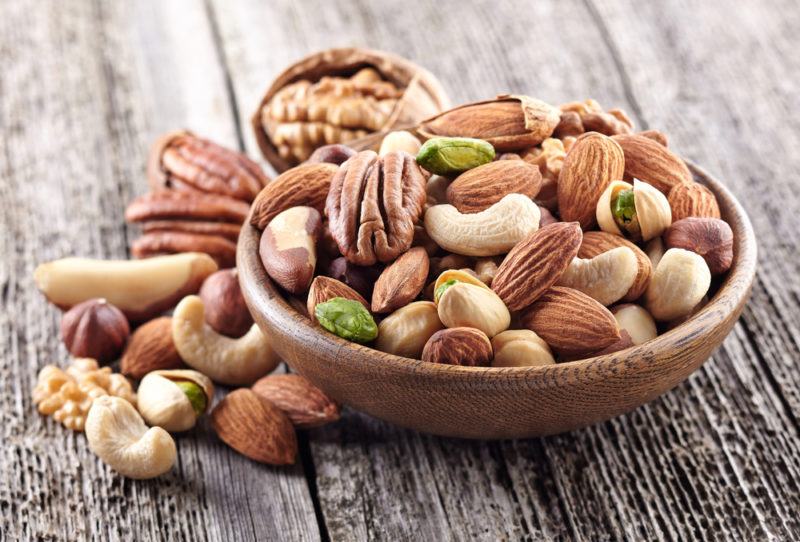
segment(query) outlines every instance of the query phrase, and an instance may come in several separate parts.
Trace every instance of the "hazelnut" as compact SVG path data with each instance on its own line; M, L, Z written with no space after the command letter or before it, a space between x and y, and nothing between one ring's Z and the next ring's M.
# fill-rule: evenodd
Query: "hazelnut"
M487 335L478 329L467 327L453 327L455 328L444 329L434 333L426 343L422 353L422 359L429 362L468 366L485 366L489 365L493 357L492 345Z
M345 161L356 154L356 151L345 145L339 144L331 144L317 148L311 155L305 163L329 163L337 165L341 165Z
M348 261L342 256L331 261L325 274L330 277L342 282L357 292L366 299L371 299L375 282L382 272L385 267L381 264L376 264L372 266L358 266Z
M670 226L664 236L664 242L667 249L674 248L682 248L699 254L706 262L712 275L718 275L726 272L731 267L733 256L733 233L729 225L721 219L709 218L689 217L677 221Z
M241 337L253 326L253 319L247 307L240 288L237 271L235 268L218 271L209 276L202 285L199 294L205 306L205 320L211 327L219 333L235 338Z
M91 358L101 362L109 362L115 359L121 352L130 334L130 330L128 322L122 311L102 298L98 298L85 301L73 307L63 315L61 322L61 331L62 339L70 353L74 356L80 358Z

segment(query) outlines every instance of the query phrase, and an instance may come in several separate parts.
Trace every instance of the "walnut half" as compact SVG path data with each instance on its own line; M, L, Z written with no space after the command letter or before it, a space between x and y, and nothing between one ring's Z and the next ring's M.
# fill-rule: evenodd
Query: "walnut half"
M379 261L384 263L391 262L411 246L414 235L414 226L421 216L426 194L426 177L411 155L401 151L391 152L380 158L374 151L362 151L342 164L332 180L326 203L326 210L331 234L343 256L352 263L359 265L372 265Z

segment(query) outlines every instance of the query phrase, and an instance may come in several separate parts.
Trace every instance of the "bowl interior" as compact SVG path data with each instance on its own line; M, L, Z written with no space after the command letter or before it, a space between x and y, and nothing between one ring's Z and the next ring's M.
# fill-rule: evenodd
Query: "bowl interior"
M258 256L259 231L246 223L238 242L237 261L243 293L257 323L271 336L275 348L287 363L339 401L400 425L438 434L476 438L524 437L558 432L593 423L633 409L678 384L705 361L732 328L748 296L755 275L756 245L753 229L742 207L723 185L696 166L689 164L696 180L708 186L718 199L722 215L734 231L734 260L730 271L710 302L691 319L647 343L610 354L543 367L485 368L436 364L392 355L344 340L316 326L290 306L266 274Z

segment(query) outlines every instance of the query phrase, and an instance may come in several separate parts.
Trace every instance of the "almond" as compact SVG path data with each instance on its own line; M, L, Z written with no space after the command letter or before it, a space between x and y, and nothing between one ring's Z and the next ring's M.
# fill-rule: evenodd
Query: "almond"
M611 138L595 132L589 132L579 137L567 154L560 173L557 188L558 203L561 219L566 222L578 221L583 229L589 229L595 222L595 212L598 201L607 187L612 181L621 179L625 170L625 161L622 148Z
M721 218L720 211L715 195L706 187L698 183L695 182L686 184L682 183L675 186L668 192L668 201L670 205L673 221L677 221L688 217Z
M646 290L652 275L652 263L646 253L633 243L619 236L610 233L598 231L592 231L583 233L583 239L577 255L580 258L591 258L618 247L629 247L636 256L638 267L637 277L628 292L620 301L629 302L638 299Z
M613 136L614 140L621 146L624 153L625 176L646 182L666 194L676 185L692 183L693 179L690 171L682 159L663 145L653 139L642 135L631 134Z
M650 130L646 130L638 133L641 137L646 137L655 141L665 147L669 147L668 140L668 136L663 132L659 130L652 129Z
M441 113L422 122L418 130L419 134L427 139L440 136L468 137L482 139L493 145L498 152L519 150L539 144L553 133L560 120L560 113L559 109L537 99L526 96L499 96L498 99L466 104Z
M571 288L555 286L544 293L519 317L522 327L532 330L545 340L549 346L563 356L572 357L602 350L612 345L621 338L614 316L608 309L587 295Z
M170 317L160 317L147 322L134 331L130 339L121 360L120 373L134 379L140 379L150 372L157 370L179 369L186 367L174 344L172 336L172 325Z
M410 303L424 288L429 268L429 258L423 247L414 247L402 255L383 271L377 280L373 291L371 308L374 313L387 313Z
M459 176L451 183L446 192L448 202L454 206L462 213L475 213L485 210L508 194L517 193L533 198L538 194L542 184L542 178L539 168L522 160L499 160L469 170Z
M441 330L433 334L425 345L422 354L422 360L437 363L467 366L488 366L493 357L493 350L491 342L487 335L478 329L467 327L457 327Z
M297 206L310 206L322 213L324 209L332 176L338 169L337 165L329 163L314 163L300 165L284 172L271 182L259 193L254 202L250 221L252 225L263 230L276 215L289 208Z
M555 283L577 254L582 238L582 233L578 222L559 222L541 228L519 243L510 251L498 269L492 283L492 288L505 303L509 309L515 311L520 310L531 304L545 291Z
M312 322L316 322L316 318L314 312L316 305L337 297L358 301L368 310L370 310L370 306L366 299L357 292L342 282L332 278L324 276L317 276L312 283L308 293L307 306L308 315Z
M263 265L270 277L280 286L291 293L298 294L305 292L310 287L316 265L316 244L322 232L322 223L320 214L314 207L300 206L284 210L272 219L264 230L260 240L259 253Z
M297 428L312 428L321 426L338 420L340 416L338 405L322 391L305 378L296 374L282 374L280 375L268 375L258 380L252 387L253 392L266 399L282 410Z
M221 440L244 456L259 462L276 465L293 464L297 453L297 442L294 428L290 420L282 410L250 389L239 388L227 395L211 412L211 424Z

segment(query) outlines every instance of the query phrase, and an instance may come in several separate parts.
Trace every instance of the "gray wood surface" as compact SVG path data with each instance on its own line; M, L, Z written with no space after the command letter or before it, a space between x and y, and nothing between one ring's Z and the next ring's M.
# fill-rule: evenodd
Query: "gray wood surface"
M798 174L800 170L800 8L791 0L706 2L546 1L539 2L427 0L402 2L260 1L9 1L0 2L0 385L0 539L190 540L428 540L567 539L588 540L797 539L800 535L800 264ZM442 439L400 429L348 410L340 423L302 435L302 461L290 470L258 466L227 449L205 425L178 440L180 466L162 479L146 482L124 480L99 463L86 447L85 439L38 415L29 395L39 368L47 363L65 364L67 355L57 336L59 314L36 293L31 276L36 263L69 254L123 258L133 234L123 226L122 212L129 198L145 190L144 163L148 143L163 130L185 127L259 156L246 122L266 85L288 63L319 48L357 44L390 50L422 63L440 77L456 103L507 91L524 92L556 103L593 96L605 105L627 108L639 126L666 130L673 148L725 180L747 207L759 238L761 264L751 302L725 345L699 372L662 398L627 415L595 427L543 439L489 443Z

